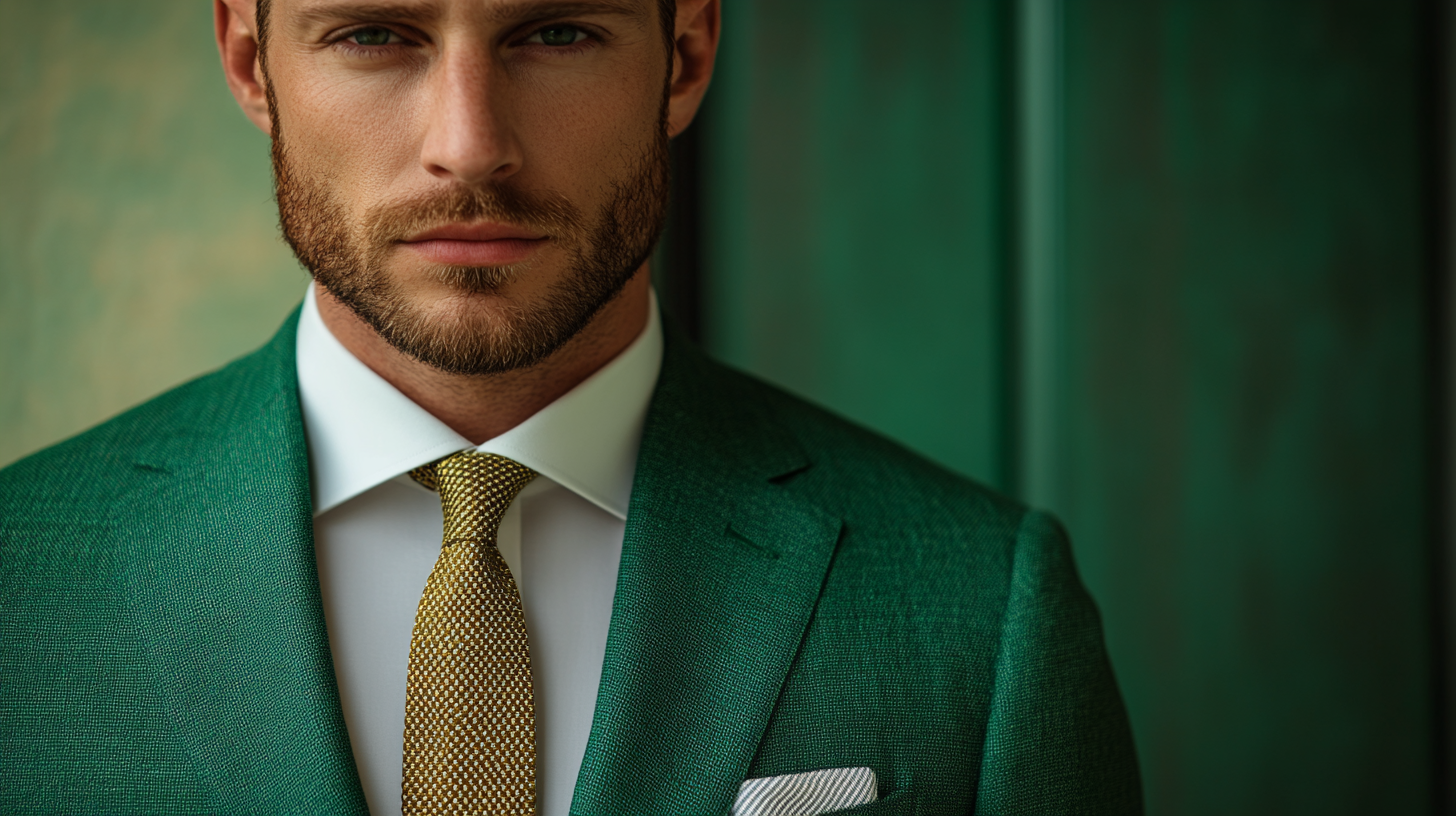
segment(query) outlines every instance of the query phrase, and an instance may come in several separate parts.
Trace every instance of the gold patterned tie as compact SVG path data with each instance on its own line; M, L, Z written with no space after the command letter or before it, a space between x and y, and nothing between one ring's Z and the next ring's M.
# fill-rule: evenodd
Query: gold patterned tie
M537 473L522 465L499 455L465 451L412 471L411 477L440 493L444 515L444 539L441 553L430 575L418 608L411 642L406 697L402 802L404 814L534 814L535 802L535 728L530 656L523 612L517 585L497 547L497 530L508 506Z

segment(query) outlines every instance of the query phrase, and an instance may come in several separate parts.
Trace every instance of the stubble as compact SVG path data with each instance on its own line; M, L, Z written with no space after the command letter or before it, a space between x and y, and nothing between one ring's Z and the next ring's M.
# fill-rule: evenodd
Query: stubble
M611 196L595 213L587 214L558 193L523 190L507 183L478 187L455 186L409 199L385 202L369 208L359 223L352 223L341 192L319 174L310 172L290 148L274 106L273 171L282 235L314 279L399 351L444 372L465 375L487 375L535 366L580 333L623 288L647 259L663 227L668 195L668 145L664 126L620 178L610 180ZM427 276L460 294L460 304L447 317L431 313L413 300L387 267L403 238L446 224L485 221L522 226L546 235L565 257L565 267L543 295L530 302L494 297L492 308L472 308L469 295L496 294L523 277L543 272L535 261L505 266L429 265Z

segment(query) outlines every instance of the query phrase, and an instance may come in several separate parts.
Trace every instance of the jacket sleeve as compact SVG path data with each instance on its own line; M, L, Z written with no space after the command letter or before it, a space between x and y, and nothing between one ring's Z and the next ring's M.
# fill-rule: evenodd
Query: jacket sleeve
M981 816L1022 814L1142 814L1141 789L1130 726L1105 650L1098 611L1077 576L1065 533L1055 521L1041 513L1029 512L1022 522L1018 535L995 675L992 705L985 737L975 813Z

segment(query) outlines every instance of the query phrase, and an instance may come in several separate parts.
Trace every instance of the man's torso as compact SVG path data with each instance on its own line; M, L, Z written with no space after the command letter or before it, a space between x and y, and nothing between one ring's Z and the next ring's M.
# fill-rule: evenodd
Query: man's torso
M872 767L880 778L880 812L1130 812L1136 809L1136 771L1120 701L1106 664L1096 620L1054 525L895 446L707 360L673 339L644 429L594 715L573 801L574 813L725 813L743 779L825 768ZM12 810L359 812L364 804L338 697L315 564L309 479L291 353L278 339L259 353L0 473L0 545L4 552L0 721L10 753L0 798Z

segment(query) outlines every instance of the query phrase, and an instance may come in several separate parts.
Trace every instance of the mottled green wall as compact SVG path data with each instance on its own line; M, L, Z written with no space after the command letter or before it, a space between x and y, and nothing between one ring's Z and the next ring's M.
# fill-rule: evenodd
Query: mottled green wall
M70 0L64 3L14 0L0 4L0 28L10 35L0 54L0 384L0 465L52 443L263 342L301 295L307 280L277 236L268 175L267 139L242 118L224 84L212 40L210 4L196 0Z

